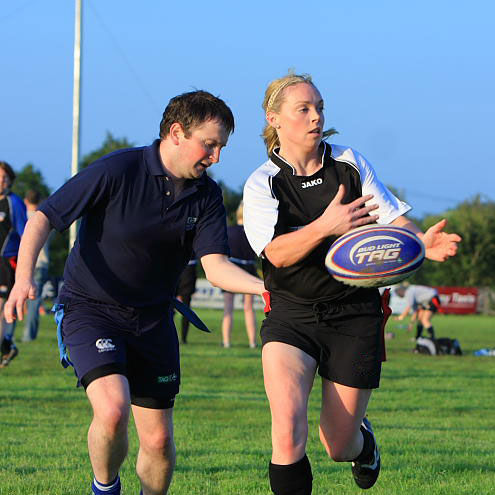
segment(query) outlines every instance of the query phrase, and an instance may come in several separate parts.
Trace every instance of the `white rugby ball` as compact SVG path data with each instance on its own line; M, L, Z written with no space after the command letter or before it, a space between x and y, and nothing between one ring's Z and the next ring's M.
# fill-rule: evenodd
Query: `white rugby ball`
M325 261L326 266L330 274L336 279L346 284L361 287L381 287L395 284L410 276L420 268L424 260L425 252L423 243L416 235L405 229L390 225L369 224L352 230L341 236L333 243L328 252Z

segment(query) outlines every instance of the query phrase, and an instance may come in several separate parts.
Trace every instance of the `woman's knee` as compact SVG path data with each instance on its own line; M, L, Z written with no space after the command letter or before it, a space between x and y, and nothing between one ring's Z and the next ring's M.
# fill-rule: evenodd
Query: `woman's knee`
M273 432L273 436L272 440L275 448L280 452L282 452L289 456L291 456L300 452L304 452L307 441L308 433L307 418L301 418L301 420L280 422L274 425Z
M322 443L329 457L336 462L343 462L351 460L352 454L354 450L355 436L358 432L352 432L352 434L342 434L332 435L327 432L320 426L319 435Z

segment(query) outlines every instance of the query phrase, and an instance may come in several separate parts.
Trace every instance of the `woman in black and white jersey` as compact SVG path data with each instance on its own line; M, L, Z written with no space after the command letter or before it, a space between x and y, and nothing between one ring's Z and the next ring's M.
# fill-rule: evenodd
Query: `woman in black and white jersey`
M380 456L366 410L373 389L379 386L383 348L381 333L383 314L378 290L346 286L333 279L325 269L324 260L328 248L336 238L353 228L375 222L400 226L410 230L424 241L427 258L442 261L455 254L460 236L443 232L445 221L439 222L424 234L404 216L410 206L396 198L377 178L372 167L363 156L351 148L326 143L323 138L332 132L324 133L323 99L310 77L290 74L272 82L267 88L263 104L267 123L263 135L269 156L268 160L249 177L244 190L244 227L253 250L262 257L265 285L271 296L271 309L261 327L264 380L272 416L272 457L269 467L271 489L277 495L309 495L313 489L311 467L305 452L308 433L307 406L316 371L322 376L322 400L320 420L320 439L334 461L351 461L355 482L362 488L370 488L376 481L380 468Z

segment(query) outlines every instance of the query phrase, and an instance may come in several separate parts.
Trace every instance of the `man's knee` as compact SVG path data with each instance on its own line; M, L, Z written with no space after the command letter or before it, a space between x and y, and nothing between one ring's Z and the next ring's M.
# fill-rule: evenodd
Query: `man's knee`
M175 450L175 445L173 435L168 430L162 430L160 431L155 431L151 433L143 435L140 435L140 447L151 454L167 457L171 455Z
M107 431L109 435L117 434L127 429L129 417L129 407L124 405L114 404L109 404L105 407L98 408L94 410L94 420Z

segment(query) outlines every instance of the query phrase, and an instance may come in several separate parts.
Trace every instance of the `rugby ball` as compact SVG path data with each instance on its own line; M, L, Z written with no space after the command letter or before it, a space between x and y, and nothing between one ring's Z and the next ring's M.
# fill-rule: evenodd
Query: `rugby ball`
M381 287L395 284L410 276L419 269L423 262L425 254L424 245L418 237L408 230L390 225L383 225L371 224L351 230L337 239L331 246L325 259L326 268L334 278L346 284L361 287Z

